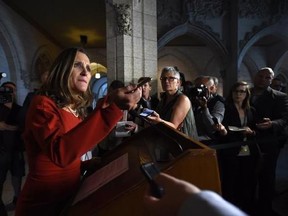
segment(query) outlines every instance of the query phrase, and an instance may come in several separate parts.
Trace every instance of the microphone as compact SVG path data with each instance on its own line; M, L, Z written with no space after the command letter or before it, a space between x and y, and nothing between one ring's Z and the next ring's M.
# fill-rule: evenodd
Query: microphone
M170 139L176 144L179 151L180 152L182 153L183 151L183 149L180 143L173 137L169 134L165 132L165 131L158 127L154 124L147 120L146 117L144 117L138 114L137 111L133 110L131 110L130 109L129 114L135 118L138 118L142 120L162 134ZM156 159L158 162L161 161L165 161L169 160L169 153L166 148L164 149L163 147L159 149L155 149L156 151Z

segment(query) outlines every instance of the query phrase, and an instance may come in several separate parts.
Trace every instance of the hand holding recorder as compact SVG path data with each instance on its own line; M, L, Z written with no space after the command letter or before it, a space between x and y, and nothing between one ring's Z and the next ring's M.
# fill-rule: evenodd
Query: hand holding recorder
M146 208L150 213L152 215L178 216L195 215L205 215L224 216L228 215L241 216L247 216L247 214L232 204L228 202L221 197L217 193L210 191L201 191L199 188L192 184L183 180L178 179L164 173L160 173L155 179L158 185L162 185L165 190L165 193L160 199L152 196L147 189L144 199L144 203Z
M146 178L150 186L150 195L155 197L157 198L161 198L164 194L164 188L160 185L155 182L155 180L154 180L157 175L159 175L160 171L155 165L153 162L147 162L149 163L142 164L141 167L140 166L142 172Z
M165 192L161 198L157 198L151 194L150 190L147 190L144 197L144 202L147 209L151 212L156 213L152 215L176 215L179 209L182 204L190 195L195 193L199 193L201 191L197 187L187 182L173 177L164 173L160 173L160 174L156 176L155 181L157 184L162 186L165 190Z
M128 93L132 93L137 90L137 89L141 87L146 83L151 81L153 79L150 77L145 77L141 82L137 83L136 87L133 89L127 92Z

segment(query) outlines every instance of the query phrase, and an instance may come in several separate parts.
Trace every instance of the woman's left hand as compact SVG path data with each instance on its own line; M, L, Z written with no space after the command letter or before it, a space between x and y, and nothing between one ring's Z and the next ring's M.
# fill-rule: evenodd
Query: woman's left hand
M243 127L245 128L245 131L243 131L243 134L246 135L250 136L255 135L255 130L254 132L251 128L247 127Z

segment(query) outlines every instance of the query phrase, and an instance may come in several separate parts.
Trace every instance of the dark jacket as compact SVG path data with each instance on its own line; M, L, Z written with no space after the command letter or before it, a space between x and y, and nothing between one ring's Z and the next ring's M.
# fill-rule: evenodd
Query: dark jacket
M4 131L0 131L0 148L4 151L9 152L18 151L22 151L24 150L23 143L21 137L21 131L19 130L14 131L2 130ZM0 121L4 121L7 124L15 126L19 126L20 122L19 113L21 109L21 106L15 103L14 102L11 109L7 107L3 104L0 104Z
M222 123L226 128L228 132L227 136L222 136L220 139L221 142L224 143L242 142L242 140L244 145L244 141L245 135L241 132L233 131L229 130L228 126L230 126L243 127L240 119L239 114L234 104L226 104L224 118ZM255 130L256 126L255 127L257 117L255 116L257 115L255 110L252 106L250 108L246 110L246 124L250 129ZM225 152L233 155L237 155L238 154L241 147L242 146L236 146L238 147L234 147L227 149L225 149ZM255 136L249 136L248 135L247 140L254 140Z
M142 97L138 103L138 105L141 105L143 109L144 108L148 108L154 110L155 110L159 102L159 99L155 96L154 95L152 96L151 97L149 106L147 103L147 101L145 101Z
M280 92L268 87L266 91L255 99L251 100L251 104L256 110L258 118L256 121L260 123L263 118L269 118L272 122L272 128L265 130L259 130L257 133L257 139L260 144L261 150L268 153L272 149L278 148L282 145L284 141L279 142L278 138L283 135L284 130L288 123L288 101L287 94ZM274 144L271 144L271 139L275 141ZM252 90L251 92L253 92L253 88Z

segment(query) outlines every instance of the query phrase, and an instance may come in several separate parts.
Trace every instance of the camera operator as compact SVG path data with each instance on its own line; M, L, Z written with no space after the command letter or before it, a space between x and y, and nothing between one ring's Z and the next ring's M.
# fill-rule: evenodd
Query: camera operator
M11 173L12 179L12 184L14 191L14 197L12 203L6 206L7 210L12 210L15 208L18 195L20 194L21 188L22 178L25 173L25 164L24 160L23 151L24 150L21 138L21 133L19 127L20 120L19 119L19 113L21 106L16 103L15 99L16 85L12 82L6 82L1 85L0 96L0 193L2 197L3 189L3 185L6 179L7 173L9 170ZM7 215L2 199L0 199L0 215Z
M212 139L216 139L219 129L224 126L221 123L224 117L225 108L224 103L224 98L216 93L216 88L213 77L207 76L199 76L194 81L194 87L190 91L190 98L192 102L197 129L200 141L209 145Z

